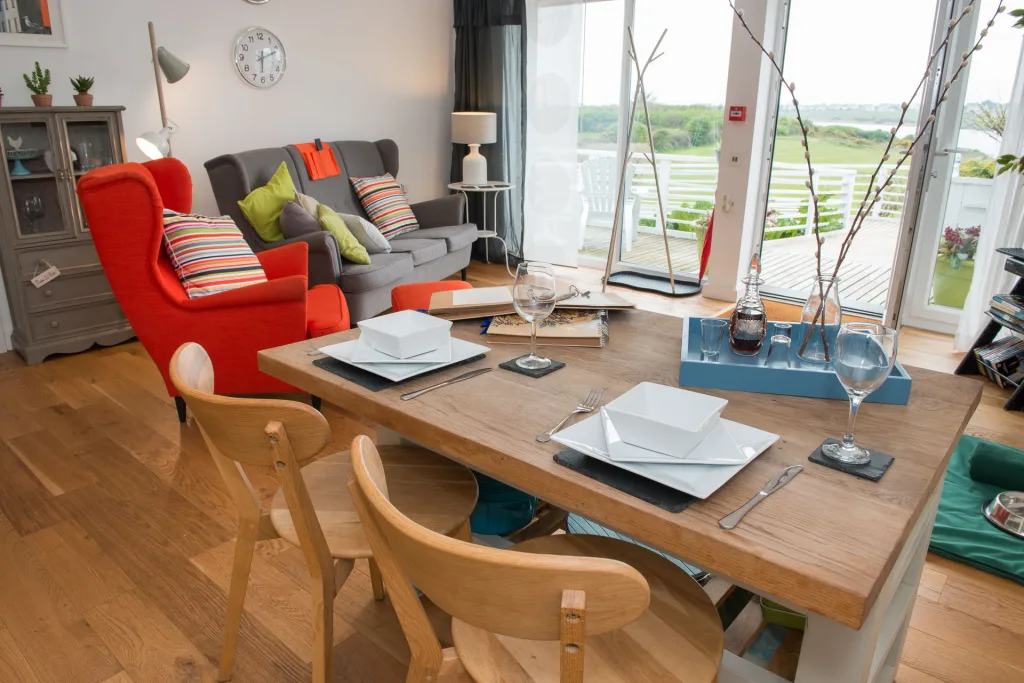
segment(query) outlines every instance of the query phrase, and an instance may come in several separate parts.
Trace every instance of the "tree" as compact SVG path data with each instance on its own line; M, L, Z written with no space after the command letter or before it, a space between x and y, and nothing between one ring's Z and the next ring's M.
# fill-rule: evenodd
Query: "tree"
M967 113L967 124L973 129L981 131L997 142L1001 142L1003 137L1007 118L1007 110L1006 105L999 103L983 102Z
M715 141L712 137L712 126L706 117L698 117L691 120L686 127L690 135L691 144L697 147L711 144Z

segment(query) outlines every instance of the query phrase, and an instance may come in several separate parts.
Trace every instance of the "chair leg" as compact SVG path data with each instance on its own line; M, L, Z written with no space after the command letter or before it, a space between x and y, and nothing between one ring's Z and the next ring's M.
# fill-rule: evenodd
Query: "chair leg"
M314 637L312 658L313 670L312 683L330 683L332 674L333 632L333 604L336 591L331 587L327 586L325 581L313 595L314 605Z
M311 395L311 404L313 408L319 412L322 412L322 401L321 397L315 395Z
M383 580L379 567L374 558L370 557L368 561L373 595L375 600L380 601L384 599L385 595Z
M467 281L468 277L468 266L467 268L463 268L461 271L461 277L462 281Z
M174 399L178 417L180 423L185 424L187 417L186 408L186 404L183 398L177 395Z
M236 542L228 600L226 622L221 654L218 681L227 681L231 679L248 582L255 546L257 530L256 526L240 519L238 536Z

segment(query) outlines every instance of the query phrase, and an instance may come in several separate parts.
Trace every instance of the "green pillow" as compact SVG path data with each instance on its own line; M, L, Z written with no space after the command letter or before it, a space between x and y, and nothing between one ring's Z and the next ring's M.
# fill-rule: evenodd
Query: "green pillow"
M296 200L296 189L285 162L282 162L270 181L264 186L255 190L238 204L247 219L262 239L267 242L276 242L284 239L279 220L285 202Z
M318 216L321 227L331 233L335 237L341 256L348 260L358 264L367 265L371 263L367 250L359 242L346 225L343 219L327 205L320 204L318 208Z

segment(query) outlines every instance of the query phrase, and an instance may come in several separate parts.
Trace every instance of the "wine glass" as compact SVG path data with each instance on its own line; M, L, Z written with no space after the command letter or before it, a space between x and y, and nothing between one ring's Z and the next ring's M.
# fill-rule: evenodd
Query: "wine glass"
M863 400L881 385L891 373L897 354L897 331L876 323L847 323L842 325L836 338L835 361L835 372L850 398L851 405L847 427L841 442L824 444L821 451L827 456L842 463L860 465L870 462L871 452L854 444L854 425L858 410Z
M519 358L516 362L518 367L530 370L544 369L551 365L551 360L537 355L537 324L547 318L554 311L556 294L556 282L553 268L550 264L535 262L522 262L517 268L513 293L514 308L521 317L531 324L531 351L529 355Z
M45 210L43 204L42 198L37 195L30 195L22 199L21 212L22 216L28 224L28 228L27 233L31 234L35 232L36 221L45 216Z

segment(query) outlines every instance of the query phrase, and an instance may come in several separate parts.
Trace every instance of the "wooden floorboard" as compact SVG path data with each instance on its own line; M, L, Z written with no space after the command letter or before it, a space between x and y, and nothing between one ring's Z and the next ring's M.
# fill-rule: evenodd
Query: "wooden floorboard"
M181 427L160 376L138 343L54 359L29 369L15 354L0 354L0 636L0 683L190 683L213 680L219 660L226 601L227 569L236 521L231 503L193 421ZM980 683L984 681L1024 681L1024 587L931 555L926 565L903 660L897 675L898 683ZM311 616L306 565L300 551L279 540L259 543L243 622L234 680L240 683L307 683L310 679ZM398 683L404 679L409 651L390 603L373 601L366 563L360 561L335 600L335 682ZM986 383L981 405L966 433L1024 448L1024 415L1001 411L1006 392ZM900 354L902 362L950 372L959 360L947 336L903 329ZM720 315L729 304L698 297L678 300L618 289L642 308L675 315ZM741 653L761 626L754 603L730 634L730 649ZM787 638L768 666L791 678L800 641L797 636ZM337 449L365 429L327 406ZM766 254L776 272L807 279L805 256ZM502 266L472 265L469 279L478 284L505 284L509 279ZM559 279L588 287L600 286L598 271L559 268ZM254 469L249 474L263 499L273 496L276 485L270 473ZM427 603L443 643L450 639L445 616ZM730 587L714 581L708 590L721 594ZM649 252L664 257L660 237Z

